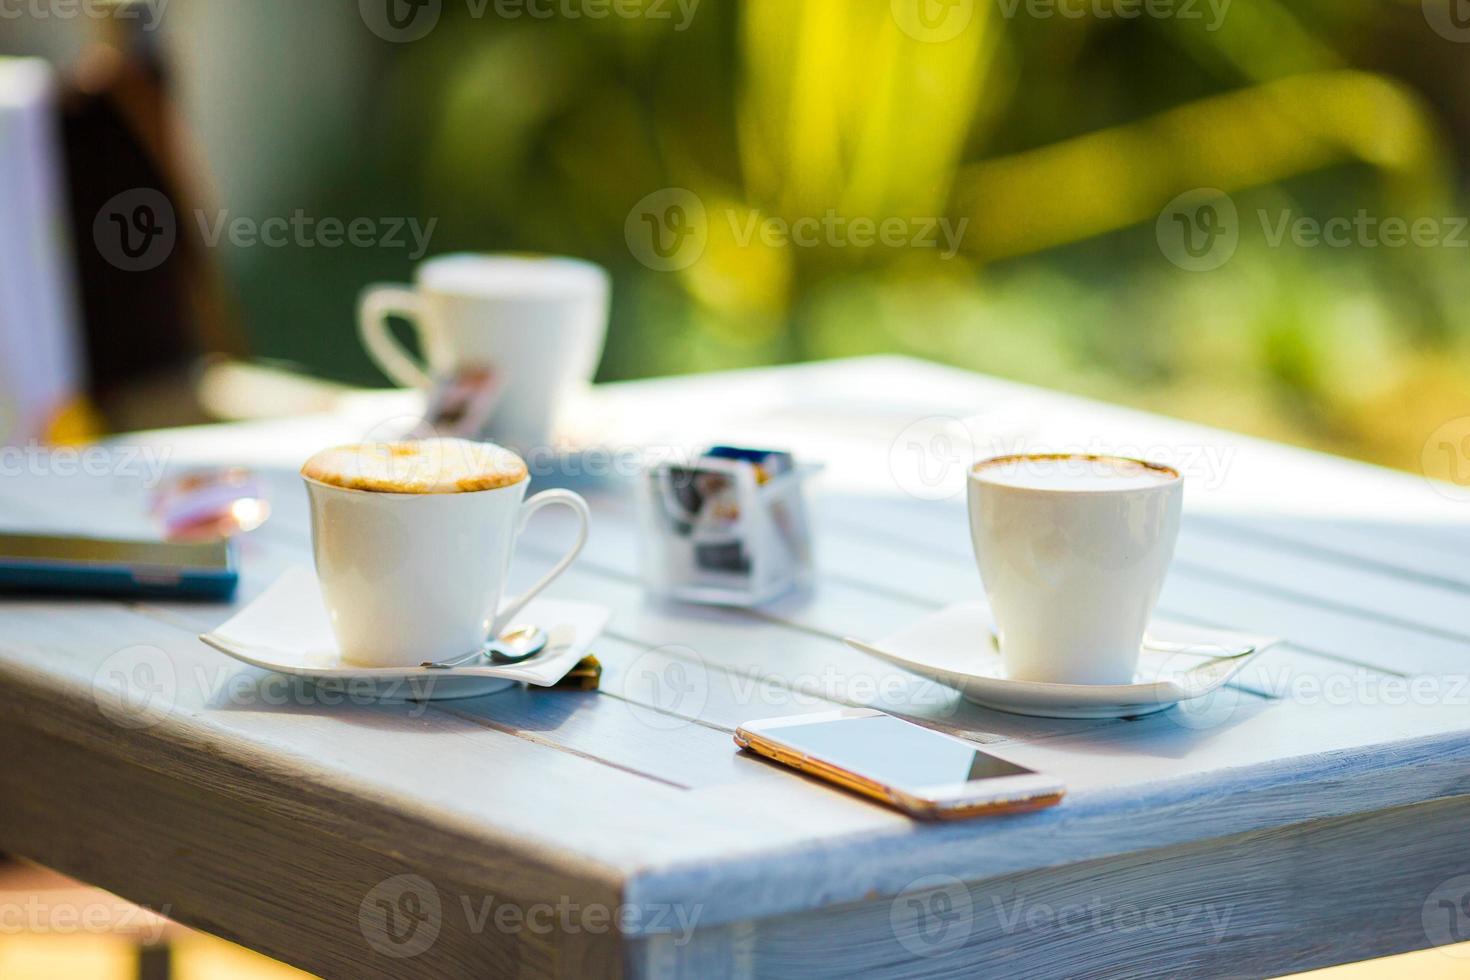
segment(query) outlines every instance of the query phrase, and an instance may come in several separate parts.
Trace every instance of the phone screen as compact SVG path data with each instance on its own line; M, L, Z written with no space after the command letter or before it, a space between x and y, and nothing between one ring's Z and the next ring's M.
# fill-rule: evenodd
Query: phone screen
M886 785L916 794L925 789L999 777L1034 774L1034 771L971 748L964 743L888 715L841 719L768 729L764 737L799 752Z

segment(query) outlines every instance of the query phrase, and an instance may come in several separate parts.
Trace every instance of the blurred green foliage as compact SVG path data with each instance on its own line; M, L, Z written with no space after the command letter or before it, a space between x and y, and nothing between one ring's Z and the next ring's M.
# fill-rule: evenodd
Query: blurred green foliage
M1119 17L1115 0L1058 0L1083 16L1038 16L1035 0L916 0L931 17L966 15L954 37L916 36L899 0L702 0L684 31L678 17L498 18L446 0L438 28L413 45L373 44L380 66L359 146L345 149L322 193L336 213L398 213L438 219L432 250L532 250L588 256L613 270L616 302L602 380L879 352L903 352L1412 469L1433 428L1470 410L1467 268L1470 233L1459 226L1470 48L1434 32L1418 0L1240 0L1189 4L1198 15ZM343 361L344 331L272 331L308 311L337 324L366 280L410 276L403 254L321 256L305 267L286 254L262 257L242 273L260 349L354 381L376 380L364 360ZM832 213L850 219L966 222L959 251L822 239L811 246L741 236L766 218L788 223ZM628 235L630 210L661 188L688 188L705 208L703 253L687 267L663 272L641 263ZM1197 272L1171 259L1169 202L1196 187L1222 190L1234 208L1239 246L1219 267ZM1352 219L1362 211L1376 221L1432 219L1439 241L1390 245L1354 230L1345 245L1293 241L1292 222Z

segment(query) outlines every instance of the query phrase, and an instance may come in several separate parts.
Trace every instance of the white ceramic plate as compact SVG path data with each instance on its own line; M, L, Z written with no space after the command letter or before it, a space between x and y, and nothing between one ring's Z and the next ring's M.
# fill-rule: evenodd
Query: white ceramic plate
M522 682L538 686L553 686L581 660L610 617L607 607L583 602L537 597L517 617L518 621L538 625L549 633L548 647L539 655L518 664L462 666L448 669L359 667L342 661L314 573L305 567L293 567L231 619L199 639L239 661L269 670L314 679L319 685L347 687L355 694L366 687L385 700L432 700L470 697L499 692Z
M993 642L993 625L987 605L979 601L951 605L889 636L870 642L846 639L853 648L960 691L966 699L986 707L1023 715L1066 718L1109 718L1147 715L1211 693L1281 639L1254 634L1200 628L1158 620L1151 624L1134 683L1125 685L1080 685L1011 680L1005 677L1001 658Z

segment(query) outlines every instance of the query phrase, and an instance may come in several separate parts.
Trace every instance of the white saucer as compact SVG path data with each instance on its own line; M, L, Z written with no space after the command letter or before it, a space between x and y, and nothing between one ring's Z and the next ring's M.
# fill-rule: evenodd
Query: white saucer
M1281 642L1280 638L1194 627L1158 620L1151 623L1134 683L1122 685L1078 685L1006 679L1000 655L993 642L993 625L987 605L979 601L954 604L872 643L847 638L848 646L960 691L966 699L986 707L1017 714L1046 717L1094 719L1142 716L1212 693L1262 653ZM1155 642L1168 650L1149 649Z
M533 599L516 619L545 629L549 635L548 647L539 655L518 664L463 666L446 669L415 667L372 668L343 663L314 573L305 567L293 567L231 619L199 639L239 661L272 671L309 678L320 686L337 687L385 700L434 700L471 697L499 692L522 682L538 686L553 686L581 660L610 617L608 608L590 603L544 598Z

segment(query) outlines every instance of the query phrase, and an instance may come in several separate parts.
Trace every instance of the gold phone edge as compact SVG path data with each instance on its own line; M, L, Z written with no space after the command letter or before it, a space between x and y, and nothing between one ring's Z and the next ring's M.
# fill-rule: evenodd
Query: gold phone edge
M798 755L773 742L743 728L736 728L733 741L740 747L804 773L810 774L853 792L885 804L918 819L928 821L947 821L967 819L978 816L1022 813L1046 808L1060 803L1065 792L1025 798L946 807L883 784L818 759Z

